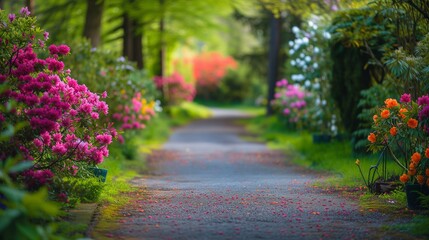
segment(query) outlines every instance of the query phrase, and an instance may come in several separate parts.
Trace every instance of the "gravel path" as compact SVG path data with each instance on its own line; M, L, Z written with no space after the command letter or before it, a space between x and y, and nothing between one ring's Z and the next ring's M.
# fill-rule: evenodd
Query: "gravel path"
M244 130L234 124L235 120L245 115L232 111L222 110L214 110L214 118L197 121L185 127L177 129L162 149L153 153L149 160L153 175L133 180L133 184L145 189L144 194L134 194L129 204L122 209L118 218L112 219L112 228L106 229L96 228L98 235L113 239L394 239L407 237L380 230L381 226L391 224L396 221L380 213L369 213L360 211L356 201L345 197L340 193L329 192L313 187L312 183L318 178L315 174L289 164L285 161L286 157L278 152L267 149L264 144L247 142L239 138Z

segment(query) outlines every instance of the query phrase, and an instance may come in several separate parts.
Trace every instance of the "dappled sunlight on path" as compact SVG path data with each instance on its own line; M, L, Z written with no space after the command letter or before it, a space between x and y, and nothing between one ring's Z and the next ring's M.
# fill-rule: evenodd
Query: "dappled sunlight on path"
M162 150L155 151L150 157L149 164L152 169L151 175L133 180L134 184L145 191L133 193L131 202L122 209L119 219L114 219L115 229L97 229L98 233L107 238L122 239L343 239L362 239L370 237L383 238L386 233L377 229L383 225L391 223L389 218L380 213L364 213L358 210L357 202L345 197L339 192L328 192L311 186L318 178L314 173L295 166L285 161L286 157L281 153L267 149L263 144L243 141L240 137L244 130L233 124L237 118L244 117L240 112L216 111L212 119L198 121L176 130Z

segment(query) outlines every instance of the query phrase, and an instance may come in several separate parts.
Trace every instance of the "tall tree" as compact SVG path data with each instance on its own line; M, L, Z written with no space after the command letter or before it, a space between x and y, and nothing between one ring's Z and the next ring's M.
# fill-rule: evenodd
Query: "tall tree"
M270 34L268 62L268 95L267 99L269 103L274 99L275 90L276 82L279 78L280 51L281 39L281 28L280 19L273 14L272 14L271 18L270 27ZM272 115L273 111L272 104L267 104L267 108L266 113L268 115Z
M128 60L136 62L138 69L144 69L143 48L143 37L139 22L137 20L130 18L129 14L126 11L123 15L123 56L129 59Z
M104 0L87 0L87 7L83 36L89 39L93 47L97 47L100 43L101 39L101 27L103 10Z

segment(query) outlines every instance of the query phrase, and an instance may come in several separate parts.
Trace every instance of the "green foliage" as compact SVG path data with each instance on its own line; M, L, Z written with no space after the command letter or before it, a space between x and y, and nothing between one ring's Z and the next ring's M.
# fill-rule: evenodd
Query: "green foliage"
M367 89L371 86L371 80L369 71L364 69L364 67L368 61L368 57L362 54L360 50L355 48L348 48L339 43L335 43L332 48L331 55L333 62L333 66L331 88L331 93L339 107L341 118L345 128L348 132L352 132L358 129L359 122L357 116L362 110L358 107L358 103L361 97L360 94L361 91Z
M80 203L92 203L97 201L103 189L104 185L98 178L94 177L89 177L85 178L79 177L67 177L60 179L56 179L53 184L53 187L55 192L53 197L60 201L64 201L66 207L73 207ZM67 199L58 199L58 194L62 193L66 195Z
M358 106L362 111L358 114L359 124L359 128L353 132L353 150L355 154L359 154L366 153L369 142L368 143L367 137L371 131L371 126L373 121L372 118L377 112L379 105L383 104L384 100L390 97L394 91L388 81L384 81L383 84L376 85L366 90L361 91L361 98L359 99Z
M331 172L332 176L326 179L323 183L332 186L355 186L357 187L364 186L359 170L355 167L355 159L352 155L352 149L350 143L346 141L336 141L326 144L316 144L312 143L312 136L306 132L292 132L285 128L283 124L277 120L275 116L266 118L261 116L246 121L246 128L250 131L259 135L263 141L268 141L268 146L285 152L287 156L290 156L292 161L296 164L317 170ZM360 158L360 164L364 172L376 163L376 159L370 156ZM399 175L402 171L393 163L388 163L391 175Z
M61 239L54 233L55 227L52 223L53 219L59 214L59 208L57 204L48 199L48 192L46 188L41 188L34 192L28 192L21 186L17 184L11 176L31 168L32 164L28 162L23 162L20 156L18 155L4 160L0 167L0 239L32 239L36 240L41 239ZM8 138L4 133L0 133L3 138Z
M202 106L195 103L189 102L184 102L181 104L176 106L172 106L167 109L166 108L166 113L170 116L172 125L174 126L177 125L183 125L193 120L210 117L211 113L210 110L205 107Z

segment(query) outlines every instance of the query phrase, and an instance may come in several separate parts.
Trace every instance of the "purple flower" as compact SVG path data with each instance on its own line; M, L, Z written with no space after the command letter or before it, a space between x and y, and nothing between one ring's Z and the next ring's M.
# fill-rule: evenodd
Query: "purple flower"
M49 32L44 32L43 35L45 41L49 39Z
M22 14L24 16L28 16L32 13L28 10L28 7L24 7L20 10L20 14Z
M13 22L14 21L16 17L15 14L9 14L8 17L10 22Z
M69 53L70 52L70 48L66 45L61 45L57 47L58 53L62 55L65 55Z
M429 105L426 105L419 113L419 117L420 121L425 120L423 119L428 119L429 117Z
M400 101L400 102L405 103L409 103L411 100L411 95L406 93L405 93L401 96Z
M112 136L108 134L101 134L103 135L98 135L97 134L96 139L100 144L104 145L107 145L111 143L112 141Z
M429 103L429 97L428 95L424 95L424 96L419 97L417 101L418 105L428 105Z
M67 151L67 149L65 145L61 143L57 143L52 147L52 151L55 153L56 153L60 155L64 155Z
M283 114L288 115L289 115L291 111L289 111L291 110L287 108L283 110Z

